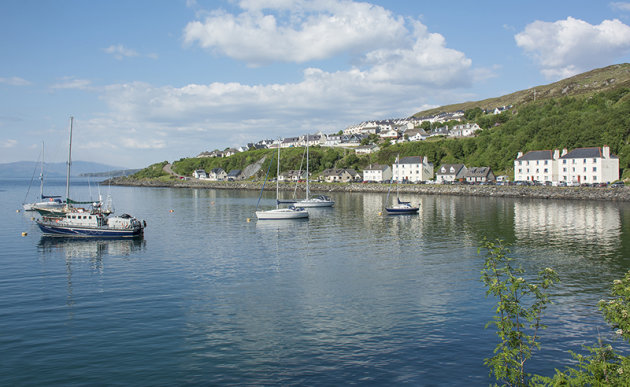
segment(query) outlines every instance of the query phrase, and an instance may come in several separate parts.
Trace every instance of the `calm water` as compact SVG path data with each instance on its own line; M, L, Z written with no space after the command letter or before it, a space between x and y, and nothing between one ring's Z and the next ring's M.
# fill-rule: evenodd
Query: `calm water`
M254 213L258 192L116 187L100 187L103 194L111 192L118 213L127 212L148 222L143 240L75 240L43 238L28 213L16 212L24 199L29 181L0 180L0 263L0 385L122 384L127 385L232 384L335 385L343 384L486 385L491 381L482 359L491 356L496 343L494 331L483 327L492 317L494 299L486 299L480 275L484 260L476 251L482 237L506 239L512 246L513 256L531 274L547 266L557 269L562 279L545 320L549 327L542 337L543 348L529 364L531 372L550 374L570 360L567 350L581 351L581 344L594 344L599 329L606 336L609 331L596 308L597 300L608 297L610 284L630 268L630 206L625 204L430 196L408 196L423 204L419 216L380 217L385 194L331 194L337 203L334 209L312 210L310 221L256 221ZM98 187L82 182L72 189L77 200L96 196ZM49 182L47 192L63 193L63 181ZM264 195L262 206L273 207L272 192Z

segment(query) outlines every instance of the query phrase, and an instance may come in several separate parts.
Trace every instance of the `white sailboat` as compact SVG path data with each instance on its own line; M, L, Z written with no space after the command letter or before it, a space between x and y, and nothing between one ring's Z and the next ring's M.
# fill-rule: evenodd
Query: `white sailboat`
M400 170L401 169L397 168L398 172L396 202L390 206L385 208L388 214L393 215L402 215L417 214L419 211L419 207L412 206L411 202L401 201L399 196L400 174ZM390 181L386 202L390 201L389 200L390 193L391 187L391 183ZM399 164L399 156L397 156L396 161L397 167Z
M42 143L42 148L40 169L40 173L39 177L40 181L40 200L42 201L31 203L23 203L23 209L26 211L35 211L38 209L36 208L57 210L62 209L65 205L61 199L60 200L61 196L44 195L44 143ZM30 185L29 190L30 192ZM28 191L27 194L28 197Z
M332 207L335 202L329 197L325 195L321 195L310 197L309 174L309 136L307 133L306 142L306 161L307 159L306 168L306 194L305 199L297 202L296 205L303 207L313 208L316 207Z
M291 206L287 208L280 208L278 199L279 197L279 179L276 178L276 209L256 211L256 217L260 220L270 220L293 219L301 219L308 218L309 214L303 207ZM278 178L280 172L280 145L278 145L277 175ZM262 194L262 188L261 190L261 196Z

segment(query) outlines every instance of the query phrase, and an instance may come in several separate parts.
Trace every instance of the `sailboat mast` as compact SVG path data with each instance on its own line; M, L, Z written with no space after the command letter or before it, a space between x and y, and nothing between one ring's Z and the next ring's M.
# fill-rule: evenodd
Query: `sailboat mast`
M280 144L278 144L278 153L277 167L276 186L276 207L278 210L279 206L279 184L280 164Z
M40 169L40 199L44 199L43 191L44 177L44 142L42 142L42 157Z
M307 156L306 173L306 199L308 200L310 196L309 183L309 135L307 132L306 141Z
M66 208L68 208L70 199L69 197L70 195L69 191L70 189L70 182L71 160L71 156L72 138L73 122L73 118L71 115L70 120L70 126L69 147L68 158L67 167L66 188Z

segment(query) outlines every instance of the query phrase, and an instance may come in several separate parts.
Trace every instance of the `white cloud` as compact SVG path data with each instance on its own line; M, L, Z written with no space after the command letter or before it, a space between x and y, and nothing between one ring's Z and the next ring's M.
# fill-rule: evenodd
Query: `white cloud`
M0 147L3 148L14 148L17 144L18 143L16 140L12 139L8 139L1 142L0 143Z
M112 45L104 49L104 53L105 52L114 56L117 60L121 60L126 57L136 57L140 55L134 50L125 47L121 44L117 45Z
M188 44L197 43L201 46L232 58L244 61L253 66L274 62L290 62L303 63L308 61L325 59L344 53L360 53L385 46L398 47L405 42L408 34L403 17L394 16L382 7L369 4L346 1L296 1L282 0L261 2L249 0L239 3L244 12L236 16L220 10L214 11L203 21L190 22L184 29L184 41Z
M19 77L10 77L8 78L0 77L0 84L5 84L13 86L27 86L31 84L31 82Z
M83 79L79 79L72 77L64 77L59 80L61 81L56 83L51 86L52 89L73 89L86 90L90 89L91 85L91 81Z
M613 9L618 10L624 12L630 12L630 3L628 2L613 2L609 4Z
M536 21L526 26L525 30L514 36L517 44L541 66L541 72L549 79L558 79L563 78L598 67L614 64L615 59L622 57L630 52L630 27L617 20L604 20L600 25L592 25L584 21L570 17L566 19L553 22Z

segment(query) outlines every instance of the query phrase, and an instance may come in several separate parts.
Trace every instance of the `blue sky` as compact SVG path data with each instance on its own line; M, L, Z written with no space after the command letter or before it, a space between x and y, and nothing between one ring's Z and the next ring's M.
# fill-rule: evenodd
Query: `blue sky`
M38 159L42 141L46 143L46 162L65 161L70 116L75 116L73 159L139 169L156 162L194 156L203 151L236 146L263 139L293 136L315 131L334 132L365 120L405 117L431 107L494 97L554 81L592 69L630 61L630 1L535 1L519 2L491 1L434 1L242 0L208 1L196 0L115 0L109 1L3 0L0 7L0 163Z

